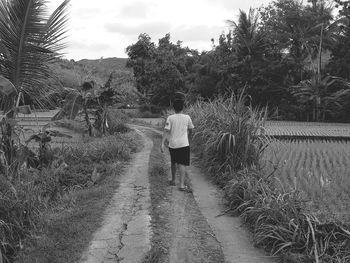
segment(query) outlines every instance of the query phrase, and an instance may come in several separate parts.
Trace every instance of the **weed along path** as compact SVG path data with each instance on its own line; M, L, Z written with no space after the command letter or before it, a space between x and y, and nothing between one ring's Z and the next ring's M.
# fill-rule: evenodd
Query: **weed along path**
M188 173L187 183L192 186L193 194L178 191L177 187L168 185L170 161L168 155L160 153L161 132L151 128L132 125L132 127L145 131L153 140L154 147L151 152L149 177L150 181L150 191L152 204L150 213L152 226L151 250L142 262L147 263L153 262L188 263L206 262L219 263L271 263L275 262L273 258L268 256L262 251L253 246L251 236L247 229L242 225L241 219L226 215L218 217L225 209L223 205L221 194L217 188L203 176L199 169L192 166Z
M106 211L102 225L99 230L95 232L87 250L82 255L80 262L91 263L126 262L141 262L143 257L150 248L150 240L151 234L149 210L150 204L150 200L148 175L148 169L150 153L153 145L152 141L143 133L136 130L142 136L144 143L143 149L134 156L133 160L123 175L120 180L120 185Z

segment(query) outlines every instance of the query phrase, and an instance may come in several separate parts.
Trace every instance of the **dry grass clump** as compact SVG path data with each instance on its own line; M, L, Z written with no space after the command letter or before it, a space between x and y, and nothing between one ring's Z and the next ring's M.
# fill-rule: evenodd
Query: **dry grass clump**
M273 172L265 173L261 166L262 155L264 150L269 144L270 140L262 134L266 111L262 110L255 110L246 105L247 97L242 94L238 96L233 96L227 99L221 98L211 102L199 102L189 109L189 113L193 120L196 128L192 144L200 160L219 184L224 187L225 197L228 202L229 210L237 213L242 216L245 222L253 232L256 245L263 247L271 254L279 256L282 262L322 262L337 263L350 262L350 237L349 226L340 222L320 222L317 217L308 210L303 195L296 189L289 189L278 186L279 180Z

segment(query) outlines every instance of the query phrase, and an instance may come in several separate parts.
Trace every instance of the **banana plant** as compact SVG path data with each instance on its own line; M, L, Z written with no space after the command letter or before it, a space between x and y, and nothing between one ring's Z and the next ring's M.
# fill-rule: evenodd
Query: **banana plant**
M70 119L75 119L79 114L83 114L88 131L89 136L92 136L95 128L99 133L104 134L110 129L110 120L108 106L122 104L123 96L110 86L113 72L111 73L109 79L103 87L99 87L94 81L89 81L85 82L77 89L66 88L67 92L65 102L61 110L54 116L52 120L55 121L65 118ZM94 124L91 121L91 117L89 114L92 110L95 120Z
M38 133L32 135L25 141L26 145L24 147L27 153L24 157L24 160L27 161L28 165L34 168L40 169L46 167L50 165L54 159L54 155L52 157L50 143L53 137L57 137L72 138L72 136L60 132L56 130L48 130L50 124L46 124ZM31 141L37 142L39 145L38 153L36 154L28 148L28 143L33 142Z

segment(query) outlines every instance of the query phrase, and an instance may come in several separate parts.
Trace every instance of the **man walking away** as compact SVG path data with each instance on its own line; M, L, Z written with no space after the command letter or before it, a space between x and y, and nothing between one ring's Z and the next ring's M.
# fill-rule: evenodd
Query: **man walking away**
M184 100L175 100L173 103L175 114L170 115L167 119L165 125L161 147L161 151L164 153L165 143L168 139L169 146L168 144L171 160L171 169L172 179L169 183L172 185L176 185L175 180L176 170L178 167L180 174L180 184L179 191L192 192L191 189L185 186L185 180L186 170L190 163L190 153L189 138L192 134L192 130L194 127L190 116L182 113L184 105Z

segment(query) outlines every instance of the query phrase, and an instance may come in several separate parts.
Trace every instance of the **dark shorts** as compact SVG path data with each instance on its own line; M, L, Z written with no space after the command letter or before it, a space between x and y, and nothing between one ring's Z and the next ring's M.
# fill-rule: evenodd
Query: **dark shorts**
M180 148L169 148L170 155L171 159L171 163L175 163L180 164L187 166L191 165L190 164L190 147L188 146Z

